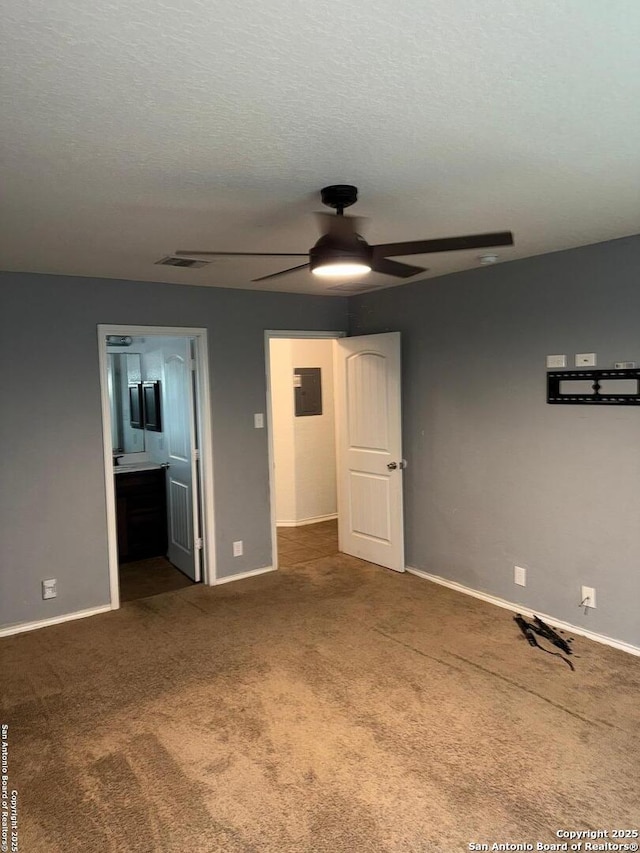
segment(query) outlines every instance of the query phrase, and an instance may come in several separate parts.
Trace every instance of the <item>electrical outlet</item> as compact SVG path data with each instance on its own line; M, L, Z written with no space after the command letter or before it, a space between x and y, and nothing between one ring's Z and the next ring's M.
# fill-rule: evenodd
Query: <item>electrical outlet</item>
M585 586L581 586L581 606L588 607L595 609L596 607L596 593L595 588Z
M233 541L233 557L243 556L243 540Z
M57 579L48 579L42 581L42 596L43 600L46 600L54 598L57 596Z
M264 413L254 413L254 428L259 429L264 428Z
M521 586L526 586L526 569L518 566L514 566L514 583Z

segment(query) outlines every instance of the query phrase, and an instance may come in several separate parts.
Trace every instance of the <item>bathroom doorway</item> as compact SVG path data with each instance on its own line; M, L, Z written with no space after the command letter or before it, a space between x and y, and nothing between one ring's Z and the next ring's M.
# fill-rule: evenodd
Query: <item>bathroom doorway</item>
M213 506L208 367L206 330L196 329L100 325L99 331L106 490L109 539L109 565L112 609L122 602L170 591L199 582L213 583L215 578L213 524Z

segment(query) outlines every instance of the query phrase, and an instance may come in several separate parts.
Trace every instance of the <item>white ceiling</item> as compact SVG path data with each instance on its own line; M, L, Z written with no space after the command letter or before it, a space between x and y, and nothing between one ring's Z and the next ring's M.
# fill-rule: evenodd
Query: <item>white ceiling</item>
M0 267L4 269L298 292L325 292L326 285L306 271L255 285L250 279L301 262L294 258L221 260L196 271L154 266L154 261L179 249L305 252L318 237L312 211L321 209L318 190L329 183L356 183L361 200L352 212L369 218L361 230L371 244L512 229L517 245L497 251L503 261L638 233L640 202L640 2L634 0L246 0L8 0L4 4L0 66L2 221L0 232ZM478 266L478 250L405 259L430 268L427 277ZM372 274L370 283L394 285L404 281Z

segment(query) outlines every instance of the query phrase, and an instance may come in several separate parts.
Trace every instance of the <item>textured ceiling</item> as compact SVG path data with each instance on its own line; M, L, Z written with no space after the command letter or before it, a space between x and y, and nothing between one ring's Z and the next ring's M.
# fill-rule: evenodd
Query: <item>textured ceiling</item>
M640 3L636 0L393 0L214 0L8 0L3 5L0 96L2 109L0 269L321 293L327 287L306 271L253 286L250 279L299 262L294 259L226 259L194 271L154 266L154 261L179 249L304 252L318 237L312 211L320 209L318 190L328 183L356 183L361 199L354 212L367 218L362 234L373 243L512 229L517 245L497 252L504 261L637 233L640 204ZM426 277L477 266L478 250L406 259L431 268ZM372 274L370 284L396 285L402 281Z

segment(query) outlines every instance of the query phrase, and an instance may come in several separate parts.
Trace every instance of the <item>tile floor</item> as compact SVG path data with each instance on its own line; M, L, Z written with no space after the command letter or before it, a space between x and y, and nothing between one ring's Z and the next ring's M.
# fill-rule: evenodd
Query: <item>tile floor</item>
M278 527L278 557L280 566L289 566L338 553L338 543L337 520L333 520L299 527Z
M120 594L121 603L173 591L193 584L193 582L174 566L166 557L159 556L151 558L121 564L119 568Z

